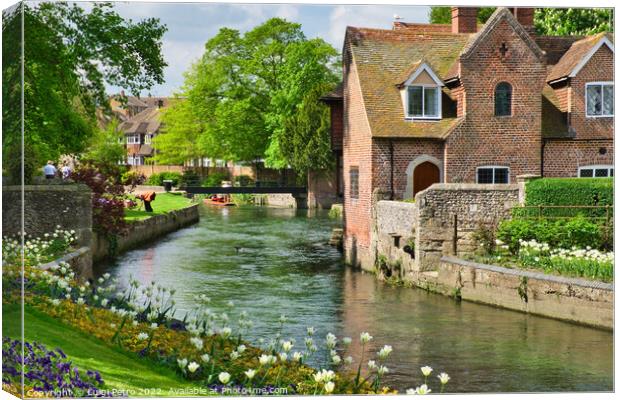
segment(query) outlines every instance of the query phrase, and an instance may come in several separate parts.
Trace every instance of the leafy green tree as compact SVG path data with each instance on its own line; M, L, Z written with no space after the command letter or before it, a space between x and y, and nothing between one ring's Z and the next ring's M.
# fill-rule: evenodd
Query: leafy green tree
M126 150L124 145L125 137L124 133L119 128L119 121L115 119L104 129L96 129L93 135L90 139L90 143L83 157L84 159L92 161L96 165L117 165L126 158Z
M538 8L535 10L534 21L537 34L542 35L590 35L602 32L613 32L613 9L609 8ZM451 22L451 14L450 7L431 7L429 14L430 23L446 24ZM495 7L482 7L478 9L478 23L485 23L495 10Z
M613 32L613 9L593 8L570 8L566 9L554 8L542 8L535 11L535 25L537 33L543 35L591 35L602 32Z
M31 6L23 3L3 14L3 157L7 161L2 169L9 181L20 182L21 130L21 29L22 17L24 25L24 154L26 169L24 179L29 182L33 173L49 159L57 159L61 154L82 152L96 129L96 108L108 108L105 84L116 85L138 92L163 81L163 69L166 65L161 54L161 37L167 29L156 19L149 18L138 22L124 20L113 9L113 5L108 3L93 3L89 12L74 3L46 2Z
M337 75L333 66L337 52L328 44L320 39L306 40L299 24L288 22L279 18L272 18L242 35L236 30L223 28L205 44L205 52L201 58L186 74L181 96L186 99L183 106L173 107L162 115L166 133L155 141L159 159L173 159L179 161L189 154L173 149L174 135L188 136L193 133L196 137L191 157L208 157L244 161L266 158L267 164L278 168L293 164L280 147L280 140L286 131L286 122L298 109L310 91L316 86L336 83ZM163 137L170 134L169 140Z
M190 103L182 99L175 99L167 108L161 111L161 118L167 122L161 128L161 134L157 135L153 140L153 146L158 149L154 157L156 163L166 165L181 165L187 160L191 159L202 158L202 155L198 141L200 137L196 134L202 131L203 127L199 120L194 113Z

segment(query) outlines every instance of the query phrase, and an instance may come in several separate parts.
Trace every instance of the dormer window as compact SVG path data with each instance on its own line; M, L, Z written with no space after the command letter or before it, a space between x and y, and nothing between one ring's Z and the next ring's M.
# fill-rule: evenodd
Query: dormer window
M440 110L441 106L440 101L440 89L438 86L416 85L408 86L408 118L436 119L440 118Z
M432 70L429 65L423 62L418 62L407 72L406 79L397 85L400 89L406 119L413 120L436 120L441 119L442 112L441 107L441 90L443 83Z

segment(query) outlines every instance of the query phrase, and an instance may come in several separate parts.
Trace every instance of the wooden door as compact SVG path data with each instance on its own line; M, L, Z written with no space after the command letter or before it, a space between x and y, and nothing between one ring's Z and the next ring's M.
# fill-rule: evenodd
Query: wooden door
M426 161L418 165L415 169L413 175L413 194L414 196L419 192L427 188L433 184L440 182L440 172L438 167L434 164L430 162Z

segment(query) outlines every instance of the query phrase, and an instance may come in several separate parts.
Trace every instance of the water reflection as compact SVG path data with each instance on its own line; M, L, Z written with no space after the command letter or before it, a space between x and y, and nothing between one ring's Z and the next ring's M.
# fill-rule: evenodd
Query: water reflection
M214 300L213 311L223 311L228 301L233 300L239 309L247 309L255 324L250 337L255 341L273 336L277 330L277 319L284 313L289 319L284 335L297 339L297 348L302 347L307 326L315 326L321 339L329 332L353 337L355 347L360 331L369 331L375 338L370 348L374 354L382 344L390 344L395 348L388 365L391 371L387 382L402 390L420 381L419 366L432 365L437 372L445 370L454 378L448 387L455 391L497 392L502 391L612 390L612 333L466 302L458 304L448 298L418 290L390 287L375 281L373 276L345 268L337 251L327 245L333 223L325 214L291 209L204 207L199 224L170 235L153 245L126 253L114 263L99 266L100 273L106 269L126 283L130 273L145 285L153 280L176 288L179 311L192 310L194 294L206 293Z

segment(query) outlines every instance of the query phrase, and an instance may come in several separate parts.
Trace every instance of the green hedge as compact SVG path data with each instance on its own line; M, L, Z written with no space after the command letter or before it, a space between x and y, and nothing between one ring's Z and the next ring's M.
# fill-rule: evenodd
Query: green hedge
M526 206L608 206L613 206L613 178L544 178L531 181L526 184ZM578 215L589 217L606 217L606 209L569 208L555 209L547 209L543 207L542 211L535 209L516 209L515 217L529 217L536 216L551 217L570 217Z
M161 172L163 173L153 174L148 178L146 183L149 185L160 186L164 185L163 180L173 180L173 186L177 186L182 177L181 173L173 172Z

